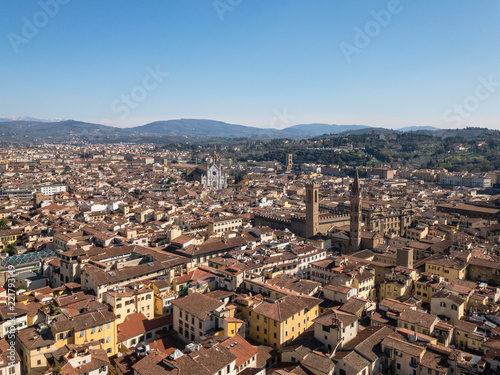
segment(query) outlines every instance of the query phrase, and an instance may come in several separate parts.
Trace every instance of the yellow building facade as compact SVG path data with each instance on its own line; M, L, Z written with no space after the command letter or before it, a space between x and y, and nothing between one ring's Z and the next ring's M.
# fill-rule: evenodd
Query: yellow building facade
M441 259L427 261L425 265L425 272L433 274L444 278L444 281L449 282L453 281L455 279L460 279L464 281L466 274L467 263L464 262L458 259L441 258Z
M280 349L303 333L313 324L313 320L318 316L318 307L321 300L311 297L289 295L273 302L269 301L264 301L249 297L239 300L239 304L238 308L241 313L242 320L246 321L249 327L249 337L258 342L275 348Z
M117 324L121 324L129 314L136 313L142 313L149 319L154 318L154 291L148 287L141 287L137 288L125 287L114 291L109 291L104 294L104 300L112 309L117 318Z
M59 321L55 321L50 327L56 341L56 347L59 348L68 344L74 344L78 345L96 341L98 341L109 356L115 355L117 351L117 330L116 317L111 311L95 311L79 315L71 319L66 319Z

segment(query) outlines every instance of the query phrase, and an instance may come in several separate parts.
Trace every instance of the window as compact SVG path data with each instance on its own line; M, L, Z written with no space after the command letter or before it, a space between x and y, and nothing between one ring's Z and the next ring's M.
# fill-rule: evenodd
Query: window
M110 329L111 328L111 324L108 322L106 325L106 329Z
M111 340L111 336L107 336L106 339L106 343L109 343Z
M102 332L103 330L103 325L99 325L99 332Z
M451 307L451 309L457 311L455 310L459 310L458 309L457 305L453 304Z
M92 334L96 333L96 327L92 327L91 332Z

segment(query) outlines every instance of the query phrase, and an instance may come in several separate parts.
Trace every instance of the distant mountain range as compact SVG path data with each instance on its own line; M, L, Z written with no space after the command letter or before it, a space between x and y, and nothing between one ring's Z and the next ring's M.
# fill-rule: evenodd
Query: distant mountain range
M27 121L46 122L55 122L64 121L61 119L43 119L35 118L27 116L12 116L10 117L0 118L0 122L22 121Z
M226 123L218 121L202 119L182 119L153 122L145 125L128 128L121 128L98 124L69 120L60 121L36 120L30 118L21 120L2 118L0 122L0 141L10 142L15 141L54 141L63 140L69 137L91 140L101 139L122 141L129 139L136 139L156 137L175 137L204 138L215 137L238 138L291 138L298 139L315 137L327 134L364 134L372 132L379 133L392 133L400 131L436 131L441 129L429 126L421 127L407 127L396 130L369 127L364 125L341 125L316 123L296 125L282 129L260 128Z
M408 126L410 127L405 127L396 129L396 130L404 132L415 131L437 131L442 129L436 127L430 126Z

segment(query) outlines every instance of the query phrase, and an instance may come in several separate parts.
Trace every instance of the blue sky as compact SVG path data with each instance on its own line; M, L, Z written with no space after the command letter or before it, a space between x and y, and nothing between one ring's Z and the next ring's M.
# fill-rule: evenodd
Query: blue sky
M481 126L500 129L500 2L492 0L479 1L445 0L437 2L400 0L363 2L323 0L186 0L144 1L114 0L52 0L30 1L5 0L0 3L0 117L19 116L71 119L121 126L141 125L153 121L180 118L205 118L252 126L281 128L295 124L316 122L393 127L428 125L446 128Z

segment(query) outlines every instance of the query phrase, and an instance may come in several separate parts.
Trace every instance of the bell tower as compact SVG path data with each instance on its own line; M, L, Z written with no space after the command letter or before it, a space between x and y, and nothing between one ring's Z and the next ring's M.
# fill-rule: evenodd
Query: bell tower
M213 157L213 164L215 165L219 165L220 162L219 159L217 152L217 148L215 144L214 146Z
M292 171L293 163L293 154L289 153L288 155L287 153L287 161L286 172L289 173Z

